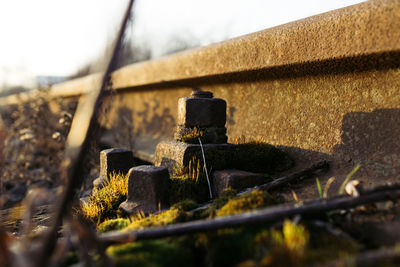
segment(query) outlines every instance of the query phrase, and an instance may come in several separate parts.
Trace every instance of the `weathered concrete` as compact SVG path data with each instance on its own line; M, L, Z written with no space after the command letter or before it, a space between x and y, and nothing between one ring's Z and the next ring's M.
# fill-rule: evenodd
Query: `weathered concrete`
M286 170L293 166L293 161L286 153L270 145L245 145L223 144L203 144L204 154L208 171L215 170L231 169L235 168L247 171L266 173L274 173ZM203 165L203 158L200 144L191 144L174 141L166 141L158 144L156 149L155 158L155 165L168 167L169 171L173 173L174 169L183 166L188 166L190 160L194 159L200 161Z
M157 146L155 154L155 160L154 164L157 166L163 166L168 167L169 171L173 172L175 167L179 168L181 166L188 166L190 160L194 157L198 159L202 159L201 154L201 148L199 144L191 144L175 141L167 141L163 142L160 142ZM206 156L210 154L219 155L228 155L229 152L236 149L234 145L230 144L204 144L203 147L207 160L211 160L212 156L208 157ZM220 170L220 168L228 167L228 165L224 165L225 160L222 156L222 166L218 166Z
M116 174L120 173L123 174L127 174L130 168L134 167L134 160L132 151L122 148L112 148L110 149L102 150L100 153L100 176L96 179L93 182L94 187L100 187L104 185L107 181L109 175L114 173Z
M142 210L145 213L158 211L158 209L163 209L167 207L169 174L167 168L148 165L142 165L130 169L129 174L127 200L119 205L126 213L132 214Z

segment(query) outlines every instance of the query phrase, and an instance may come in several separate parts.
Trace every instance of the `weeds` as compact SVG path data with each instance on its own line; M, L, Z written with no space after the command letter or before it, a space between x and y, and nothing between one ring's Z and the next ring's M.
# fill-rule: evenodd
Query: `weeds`
M7 190L21 183L33 184L38 183L49 187L59 182L60 173L58 168L61 162L63 156L65 145L65 140L69 130L76 104L75 102L69 102L49 98L47 90L39 90L32 98L27 101L21 101L19 105L7 107L7 109L2 111L3 120L7 130L7 137L5 141L4 154L5 164L2 178L5 184Z
M195 127L191 129L187 129L177 141L188 143L197 143L197 139L203 136L204 134L204 132L199 128L195 126Z
M238 214L247 211L252 210L274 204L276 204L276 200L267 192L257 190L253 191L236 198L230 199L221 209L217 211L216 216L224 216Z
M173 166L173 170L174 176L179 177L185 178L189 178L196 182L198 182L199 176L203 175L202 166L200 162L200 160L193 156L191 160L189 161L188 166L181 165L177 165Z
M346 184L347 184L353 175L359 170L360 166L360 164L357 164L352 171L348 174L346 178L341 185L339 189L338 194L343 194L345 189Z
M325 185L323 193L323 197L326 198L328 197L328 192L330 187L335 180L335 178L334 177L330 177Z
M90 196L88 201L83 203L81 209L82 214L87 218L94 222L99 223L107 218L112 218L117 216L118 208L120 204L126 199L128 187L128 175L117 174L113 173L109 177L108 181L104 187L100 189L94 189L92 195Z
M323 198L323 194L322 190L321 185L318 178L316 178L317 189L319 194L319 197L322 198Z

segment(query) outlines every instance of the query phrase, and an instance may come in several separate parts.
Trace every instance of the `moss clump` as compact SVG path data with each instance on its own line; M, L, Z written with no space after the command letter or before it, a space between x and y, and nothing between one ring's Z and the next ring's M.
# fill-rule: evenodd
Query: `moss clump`
M198 207L198 204L196 202L191 199L186 199L173 205L172 208L176 208L180 210L187 211L193 210L194 209Z
M203 247L203 251L205 251L206 266L235 266L242 261L254 257L255 248L254 237L259 230L257 227L243 227L245 228L228 229L220 230L205 234L199 234L198 241Z
M194 127L192 128L182 128L180 134L177 136L176 141L188 143L198 144L199 143L198 138L203 136L203 130L202 130L198 127Z
M238 144L235 146L226 146L216 147L212 149L205 149L205 157L208 168L213 170L230 169L237 169L252 172L268 174L272 174L286 170L290 168L294 165L293 159L285 152L272 145L259 141L253 141L245 143ZM202 155L200 150L196 151L193 151L193 157L201 159Z
M268 192L264 191L255 190L249 193L248 193L236 198L230 199L222 208L217 211L216 216L224 216L242 213L243 212L252 210L263 207L278 203L276 201Z
M162 266L193 266L193 258L190 250L166 240L155 240L153 241L146 241L114 246L110 246L106 251L107 255L111 257L115 263L117 267L132 266L141 266L145 267Z
M174 175L170 176L169 197L169 202L172 204L188 199L191 199L199 203L209 200L209 192L208 185L203 167L199 159L194 156L189 162L188 166L179 166L174 169Z
M128 179L128 175L115 174L111 174L106 185L102 188L98 190L94 189L92 194L89 198L88 202L84 203L81 208L81 211L84 216L89 219L96 223L103 221L108 218L113 218L117 217L118 209L120 204L125 200L127 195Z
M295 224L288 220L285 220L282 227L282 231L277 230L263 231L256 235L254 241L256 242L259 253L259 263L263 266L300 266L304 263L307 250L308 250L310 234L309 233L305 226Z
M170 180L169 201L171 203L176 203L182 201L186 199L191 199L199 203L205 202L205 201L209 200L209 196L208 185L205 177L201 176L198 181L194 180L187 176L172 176Z
M77 252L75 251L70 251L72 252L67 252L63 258L63 260L61 262L60 267L72 266L73 265L79 263L79 256Z
M150 227L155 227L160 226L186 221L189 219L189 215L182 209L178 207L174 206L169 209L169 210L162 212L158 214L151 215L147 217L144 217L136 219L125 228L125 230L133 230Z
M336 235L329 232L323 227L318 226L314 225L309 225L310 239L310 248L307 252L307 261L312 262L318 262L336 259L345 257L358 252L360 248L359 244L350 238L344 238L340 235Z
M114 230L120 230L124 228L129 225L130 222L129 219L119 218L115 219L113 219L107 220L100 224L97 228L98 231L102 233Z

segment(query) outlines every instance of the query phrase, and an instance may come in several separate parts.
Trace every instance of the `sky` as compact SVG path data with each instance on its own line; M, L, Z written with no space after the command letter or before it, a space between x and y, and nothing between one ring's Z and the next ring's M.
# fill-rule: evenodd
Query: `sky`
M40 75L47 76L67 76L73 74L86 63L102 55L106 46L114 37L127 4L125 0L0 0L0 85L24 83L27 78ZM135 0L133 24L128 28L128 33L134 41L151 49L153 57L161 57L171 46L171 40L176 39L201 45L205 45L261 30L285 23L361 2L360 0L338 0L332 1L310 0L282 0L278 1L264 0L157 0Z

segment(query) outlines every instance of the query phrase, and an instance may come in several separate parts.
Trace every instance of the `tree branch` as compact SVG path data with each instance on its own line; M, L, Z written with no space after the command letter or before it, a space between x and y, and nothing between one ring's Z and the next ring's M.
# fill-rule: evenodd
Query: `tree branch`
M36 261L35 263L37 267L47 266L49 259L53 252L56 243L58 230L62 223L64 216L70 212L75 191L80 186L82 179L82 171L84 159L90 147L90 142L96 134L98 123L98 119L101 109L103 97L110 83L111 73L114 69L117 62L117 56L121 46L124 32L130 16L134 0L130 0L125 13L118 33L110 59L98 90L87 96L85 103L81 100L74 118L67 141L67 145L63 165L63 175L66 184L60 200L57 204L56 212L54 216L54 220L45 237L42 248L36 254Z
M341 196L330 199L319 199L302 203L279 205L241 214L224 217L220 217L210 220L202 220L160 227L120 233L121 232L110 232L100 236L99 240L107 244L124 243L128 242L188 234L225 228L238 227L246 225L266 223L278 221L296 215L313 215L339 209L347 209L370 203L396 199L400 197L400 190L396 186L394 189L390 188L382 189L382 188L377 191L372 190L368 193L362 195L358 197Z

